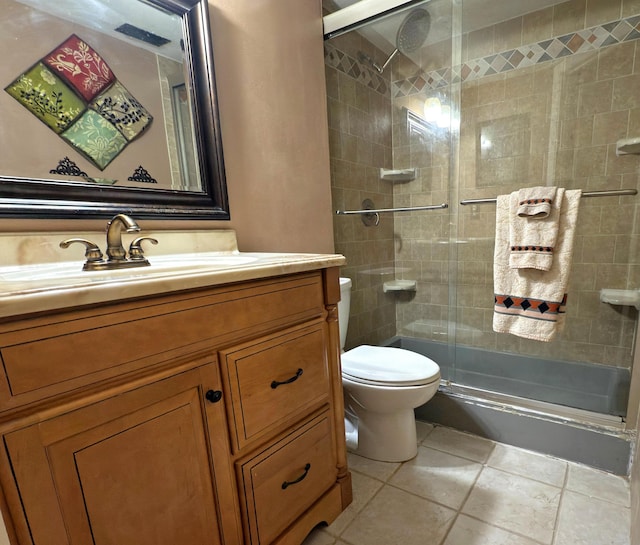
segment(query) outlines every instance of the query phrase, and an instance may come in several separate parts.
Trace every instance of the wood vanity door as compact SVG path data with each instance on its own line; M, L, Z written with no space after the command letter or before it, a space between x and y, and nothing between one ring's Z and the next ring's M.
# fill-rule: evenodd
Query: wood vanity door
M218 509L222 502L230 503L228 497L220 498L214 483L213 462L220 460L224 452L215 452L224 442L219 439L226 435L223 404L203 400L204 392L220 383L215 366L207 365L156 382L9 434L4 439L13 465L18 487L34 543L38 545L77 544L116 545L210 545L236 542L237 534L226 541L218 520ZM216 476L224 477L229 470L227 460L215 466ZM221 435L209 441L210 433Z

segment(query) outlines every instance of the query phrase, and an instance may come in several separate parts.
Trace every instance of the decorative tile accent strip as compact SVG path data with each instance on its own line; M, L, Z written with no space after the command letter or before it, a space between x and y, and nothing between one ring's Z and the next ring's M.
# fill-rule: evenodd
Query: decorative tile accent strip
M436 89L455 83L474 80L480 78L558 59L575 54L590 51L640 38L640 14L631 17L561 36L480 58L469 60L460 66L431 71L420 76L392 82L392 93L395 98L421 93L425 88Z
M362 84L385 96L390 96L390 89L387 81L376 71L352 57L330 45L325 42L325 64L332 67L345 74L350 76Z

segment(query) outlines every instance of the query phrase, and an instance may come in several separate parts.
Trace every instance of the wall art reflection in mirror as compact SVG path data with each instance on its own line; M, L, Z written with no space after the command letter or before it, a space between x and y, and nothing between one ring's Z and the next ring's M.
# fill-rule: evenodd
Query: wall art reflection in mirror
M0 45L10 53L0 69L0 120L0 217L106 217L117 211L148 217L229 219L229 214L215 82L207 0L4 0L0 0Z

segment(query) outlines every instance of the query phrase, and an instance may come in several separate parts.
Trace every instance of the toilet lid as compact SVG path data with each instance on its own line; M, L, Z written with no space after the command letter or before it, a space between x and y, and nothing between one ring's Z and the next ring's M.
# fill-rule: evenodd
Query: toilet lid
M420 385L432 382L440 378L440 368L434 361L418 353L399 348L362 345L346 352L341 356L342 368L342 373L357 380L385 384L394 384L400 386Z

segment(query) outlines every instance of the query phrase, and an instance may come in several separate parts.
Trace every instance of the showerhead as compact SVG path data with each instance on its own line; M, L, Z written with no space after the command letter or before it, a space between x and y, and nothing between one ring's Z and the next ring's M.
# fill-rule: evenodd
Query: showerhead
M420 48L425 42L430 30L431 20L429 12L422 8L416 8L409 13L402 22L398 29L396 40L396 48L404 54L413 52Z
M422 8L414 8L402 21L398 28L396 36L396 48L381 66L374 62L367 56L363 53L359 53L359 58L360 62L367 61L381 74L388 64L399 51L404 54L411 53L419 49L425 42L430 30L431 20L429 12Z

